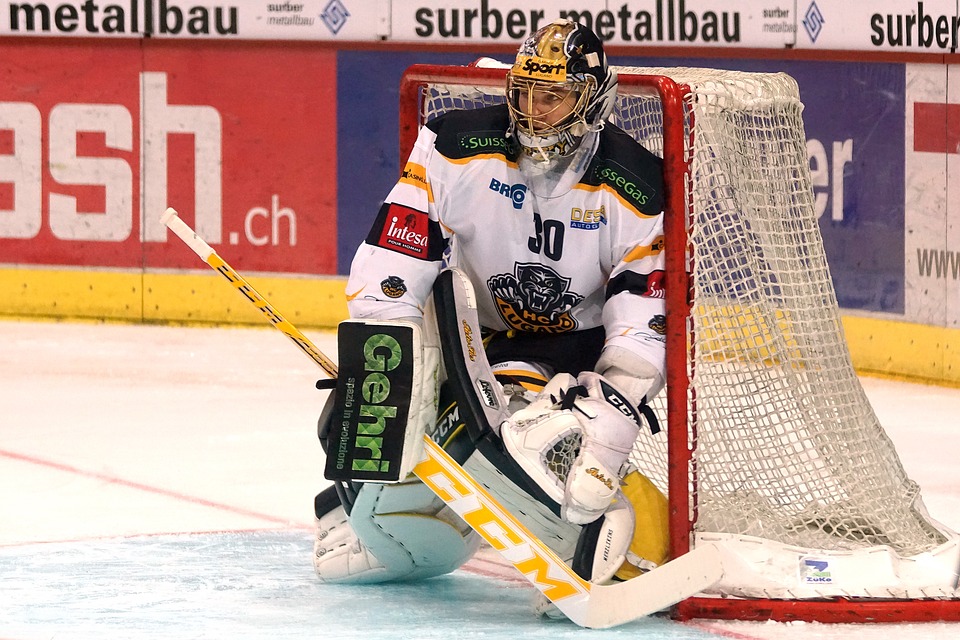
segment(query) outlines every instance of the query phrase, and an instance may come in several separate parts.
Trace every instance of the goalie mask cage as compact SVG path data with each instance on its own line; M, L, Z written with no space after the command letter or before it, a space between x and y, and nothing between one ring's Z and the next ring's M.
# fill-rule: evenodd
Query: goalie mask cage
M699 542L714 542L723 550L724 578L708 592L678 604L675 617L795 620L834 622L960 620L958 535L928 516L915 483L907 477L892 444L874 414L852 367L815 212L798 87L788 75L685 68L619 68L619 102L611 120L664 159L667 311L667 385L656 404L667 429L656 436L641 433L632 460L669 497L671 554L675 558ZM400 95L401 158L405 161L421 124L440 113L502 102L506 68L414 65L403 76Z

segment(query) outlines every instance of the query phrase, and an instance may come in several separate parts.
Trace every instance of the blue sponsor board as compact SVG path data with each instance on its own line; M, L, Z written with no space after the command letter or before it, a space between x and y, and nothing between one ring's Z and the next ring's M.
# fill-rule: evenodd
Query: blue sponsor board
M904 313L904 153L905 65L846 62L639 58L615 57L614 63L633 66L699 66L763 72L786 72L799 82L816 198L821 209L820 226L840 305L844 308L893 313ZM362 242L382 202L399 175L398 142L398 85L404 69L416 63L467 64L483 54L403 52L340 51L338 63L338 269L346 274L356 247ZM496 59L510 59L510 55L495 54Z
M840 307L902 314L904 310L905 255L904 248L904 194L906 69L904 64L807 64L787 71L800 82L800 96L806 106L804 117L808 140L816 139L823 143L830 163L829 187L813 187L818 196L825 193L829 198L820 226ZM834 207L843 214L835 220Z
M826 197L826 209L819 221L839 303L843 308L903 314L904 310L905 256L904 247L905 165L905 64L827 63L794 63L783 70L797 78L805 107L804 117L807 139L822 142L828 162L829 185L813 187L818 198Z
M399 146L399 85L404 70L414 64L449 64L464 65L475 61L481 54L450 54L413 52L339 51L338 56L337 81L338 157L337 179L338 243L338 273L347 274L357 247L362 243L375 219L382 202L400 176Z
M804 108L803 117L815 182L814 191L823 212L819 220L826 253L841 308L903 314L904 306L905 255L904 250L904 209L905 65L852 62L771 61L626 58L624 65L698 66L760 72L784 72L797 79Z

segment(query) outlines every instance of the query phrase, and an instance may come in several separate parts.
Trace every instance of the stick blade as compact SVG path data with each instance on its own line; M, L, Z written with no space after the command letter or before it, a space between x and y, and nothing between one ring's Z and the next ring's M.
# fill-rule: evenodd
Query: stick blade
M616 626L658 612L707 589L722 578L723 570L720 551L716 545L707 542L698 546L684 555L640 576L621 583L595 586L591 589L587 614L581 625L592 628L606 628Z

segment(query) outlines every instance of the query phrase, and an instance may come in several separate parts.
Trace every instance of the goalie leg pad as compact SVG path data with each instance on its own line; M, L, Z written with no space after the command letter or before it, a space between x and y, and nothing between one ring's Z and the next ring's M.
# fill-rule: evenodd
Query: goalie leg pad
M465 273L455 268L448 268L441 272L434 285L433 298L438 330L438 338L449 392L462 410L469 435L475 443L497 428L508 417L507 400L500 385L496 381L482 344L476 297L472 284Z
M581 529L571 566L580 577L595 584L609 584L615 577L620 578L619 570L624 566L631 566L627 563L631 541L635 536L636 520L630 501L620 492L611 507L599 518ZM535 607L537 613L550 618L559 619L564 617L561 611L541 593L538 592Z
M478 546L481 539L421 482L415 480L394 485L366 484L359 491L348 518L340 505L319 517L314 563L319 578L325 582L360 584L423 579L447 573L459 567L470 558Z
M315 571L322 582L375 582L374 577L382 572L382 564L362 545L348 522L348 517L335 492L334 487L330 487L317 496L316 504L317 510L316 533L313 559Z
M665 563L669 560L668 503L666 497L649 479L634 469L623 479L621 493L601 518L582 528L571 567L583 578L597 584L604 584L632 579ZM561 611L542 594L538 593L535 608L538 614L557 619L565 618Z
M639 472L634 470L627 474L622 483L622 491L633 508L636 522L633 539L626 554L626 561L616 573L618 579L625 580L635 577L667 562L669 558L669 504L666 497L653 482Z
M600 518L582 528L572 567L581 577L597 584L608 584L626 560L628 551L634 536L636 522L633 507L621 492L615 501Z
M464 470L489 492L516 518L568 564L573 557L581 527L562 520L559 516L559 508L531 494L528 479L517 477L512 467L516 465L512 456L501 448L485 447L473 454L463 465Z

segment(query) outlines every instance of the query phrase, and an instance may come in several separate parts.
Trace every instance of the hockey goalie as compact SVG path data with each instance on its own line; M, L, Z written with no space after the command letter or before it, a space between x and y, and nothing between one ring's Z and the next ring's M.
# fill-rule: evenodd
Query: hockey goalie
M660 427L645 402L663 387L665 351L661 161L609 121L618 84L597 36L582 25L561 19L537 31L522 44L506 80L504 105L448 113L424 125L396 186L389 193L370 232L354 257L347 286L350 321L340 327L340 361L358 360L373 375L356 388L337 388L320 419L320 437L327 445L328 469L339 454L329 446L354 393L374 398L387 381L378 374L390 366L363 328L405 327L414 332L414 368L402 411L407 434L427 433L584 579L598 583L633 577L666 561L666 499L652 484L628 464L635 440ZM341 478L316 497L315 571L324 582L361 583L424 579L454 570L469 559L479 544L477 534L412 474L392 483L358 480L357 475ZM372 474L411 454L370 445ZM398 408L366 409L381 429ZM442 349L442 358L430 354L445 341L460 348Z

